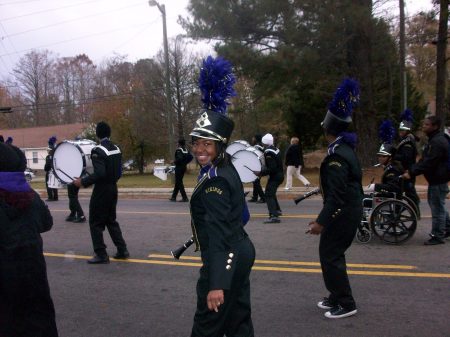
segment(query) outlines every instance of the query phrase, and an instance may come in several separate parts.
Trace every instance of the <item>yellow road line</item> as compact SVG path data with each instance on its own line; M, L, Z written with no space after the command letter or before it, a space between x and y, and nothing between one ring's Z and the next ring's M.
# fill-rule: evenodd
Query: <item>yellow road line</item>
M146 211L117 211L118 215L119 214L152 215L159 215L163 216L172 215L181 215L185 216L186 215L190 216L190 212L180 212ZM310 219L315 219L317 218L317 214L300 214L296 215L292 214L294 215L284 215L280 217L283 218L289 218ZM256 218L266 218L269 216L266 214L258 214L254 213L250 216ZM67 212L67 210L55 209L56 210L51 210L51 212Z
M353 275L376 276L406 277L427 278L446 278L450 279L450 274L446 273L399 272L387 271L378 271L348 270L348 274ZM133 263L147 264L164 265L186 266L193 267L200 267L202 263L192 262L169 261L165 260L149 260L135 259L121 260L111 259L112 262ZM310 273L321 273L321 269L298 268L263 266L254 265L253 270L280 272ZM92 257L88 256L84 256L67 253L68 254L52 253L44 253L45 256L52 257L60 257L68 259L82 259L86 260Z
M408 265L374 264L347 264L348 267L357 268L362 268L385 269L401 269L408 270L417 269L417 267ZM320 262L308 262L296 261L274 260L260 260L256 259L254 263L265 264L283 265L302 266L320 266ZM160 254L151 254L147 256L150 258L169 259L173 259L172 255ZM179 260L195 260L199 261L201 257L191 256L181 256Z

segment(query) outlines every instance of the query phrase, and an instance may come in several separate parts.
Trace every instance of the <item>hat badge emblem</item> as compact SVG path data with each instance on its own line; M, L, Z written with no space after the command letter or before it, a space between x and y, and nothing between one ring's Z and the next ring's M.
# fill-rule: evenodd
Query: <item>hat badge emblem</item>
M200 127L205 127L211 125L211 121L210 123L207 112L204 112L196 122L196 124Z

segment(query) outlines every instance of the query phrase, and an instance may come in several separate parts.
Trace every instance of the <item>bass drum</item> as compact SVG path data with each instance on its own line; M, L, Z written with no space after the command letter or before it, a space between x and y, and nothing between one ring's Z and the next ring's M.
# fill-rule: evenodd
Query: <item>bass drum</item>
M251 145L246 141L244 140L238 140L233 142L227 147L226 152L231 156L233 156L236 152L240 150L244 150Z
M91 140L83 139L82 140L72 141L64 141L58 144L55 150L53 158L53 169L56 176L62 183L71 183L75 178L84 176L93 173L93 167L91 157L91 151L97 144Z
M247 184L256 180L263 167L264 159L263 153L255 148L250 147L250 150L246 149L237 151L231 158L232 162L238 173L242 182Z

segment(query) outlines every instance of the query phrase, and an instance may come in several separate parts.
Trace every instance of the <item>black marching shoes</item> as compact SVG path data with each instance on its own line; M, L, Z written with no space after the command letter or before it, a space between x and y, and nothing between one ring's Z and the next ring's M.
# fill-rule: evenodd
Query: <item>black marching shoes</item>
M115 260L116 259L128 259L130 255L128 251L129 250L125 250L123 251L119 251L113 256Z
M102 256L96 255L91 258L92 259L87 260L87 263L90 264L108 264L110 261L108 256Z
M356 308L352 309L348 309L344 308L340 305L336 305L338 306L335 306L325 313L325 317L332 319L336 319L348 317L355 315L357 313L357 309Z

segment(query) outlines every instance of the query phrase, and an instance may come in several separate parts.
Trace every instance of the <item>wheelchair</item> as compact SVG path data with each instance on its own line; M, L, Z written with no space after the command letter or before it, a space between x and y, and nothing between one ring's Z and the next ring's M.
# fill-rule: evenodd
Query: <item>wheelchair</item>
M363 211L362 220L358 227L356 235L356 240L361 243L367 243L371 241L373 234L387 244L402 244L411 238L415 233L420 214L416 204L409 198L402 194L398 196L392 192L382 192L380 193L373 193L363 199Z

